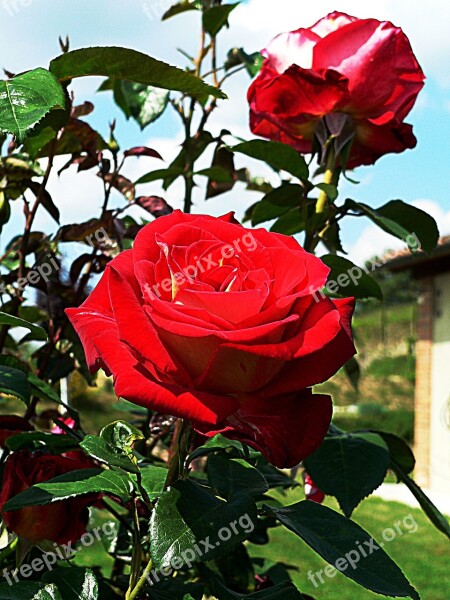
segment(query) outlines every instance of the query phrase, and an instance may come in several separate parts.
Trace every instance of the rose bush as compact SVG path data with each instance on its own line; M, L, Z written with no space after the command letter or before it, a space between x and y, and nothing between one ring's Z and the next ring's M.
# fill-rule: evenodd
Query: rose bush
M294 239L260 229L244 229L230 214L219 219L175 211L172 215L160 218L145 227L137 236L133 249L123 252L112 261L95 289L81 307L68 309L67 313L83 343L88 364L92 372L100 368L113 375L116 394L132 402L190 420L207 436L220 432L243 441L261 450L273 463L285 466L295 464L318 446L326 432L331 418L331 401L328 396L312 394L308 387L330 378L354 353L350 322L354 306L354 299L316 299L311 293L325 284L329 270L319 259L304 251Z
M99 499L98 494L86 494L66 500L57 501L45 506L33 506L2 513L2 517L9 530L30 541L34 542L48 540L61 544L77 541L85 533L89 517L88 507L97 503ZM94 466L82 452L71 452L70 456L48 455L34 454L28 451L22 451L11 454L6 460L2 478L2 487L0 495L0 511L8 500L35 484L44 482L68 472L89 468Z
M410 111L423 84L424 75L413 53L409 42L402 30L388 22L381 22L375 19L361 19L334 11L309 28L303 28L277 36L262 53L265 59L260 73L249 88L250 118L251 129L257 135L290 144L303 153L312 153L314 135L319 119L331 113L346 113L353 121L354 138L347 166L351 168L361 165L373 164L379 157L391 152L397 153L416 145L411 125L402 122Z

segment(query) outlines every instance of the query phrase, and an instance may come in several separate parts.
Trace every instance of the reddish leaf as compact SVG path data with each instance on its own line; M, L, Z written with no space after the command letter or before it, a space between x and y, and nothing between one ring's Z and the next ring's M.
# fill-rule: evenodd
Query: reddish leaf
M98 176L111 185L126 197L128 201L133 201L135 197L135 186L130 180L123 176L109 173L105 174L99 171Z
M86 101L82 104L77 106L72 107L71 116L73 118L79 118L79 117L88 115L92 113L94 109L94 104L88 101Z
M70 270L70 279L73 286L78 279L80 275L82 270L87 264L91 262L93 258L91 254L87 254L85 253L78 257L72 264Z
M221 142L220 142L215 150L211 167L219 167L230 174L230 181L214 181L213 177L208 180L206 199L214 197L225 192L229 191L233 188L237 178L234 163L234 158L232 153L223 146Z
M29 186L30 190L34 193L37 198L40 193L41 195L41 201L42 205L59 225L60 219L60 214L58 209L54 203L49 193L46 189L41 190L41 184L34 181L30 181Z
M155 217L165 216L173 212L173 208L162 198L157 196L141 196L136 199L136 204L137 204L149 212Z
M133 156L145 156L157 158L163 160L162 156L155 150L144 146L134 147L129 149L124 152L124 157Z

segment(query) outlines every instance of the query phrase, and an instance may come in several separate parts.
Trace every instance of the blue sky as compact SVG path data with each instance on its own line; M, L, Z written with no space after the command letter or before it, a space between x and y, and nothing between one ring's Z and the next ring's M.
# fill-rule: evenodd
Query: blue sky
M354 175L360 185L344 184L340 194L378 206L391 199L399 198L429 210L438 218L441 233L450 233L450 203L447 172L450 164L450 74L448 67L450 44L447 27L450 20L450 5L444 0L366 0L363 4L358 0L320 0L310 6L298 0L247 0L231 16L231 29L225 33L220 47L223 52L236 45L243 46L249 52L263 48L273 36L282 31L309 25L332 10L340 10L356 16L391 20L404 29L427 76L426 84L414 108L406 120L413 124L418 143L416 149L397 155L384 156L374 167L356 169ZM177 17L161 24L159 17L169 4L168 0L80 0L73 2L54 0L0 0L0 21L2 25L0 40L1 65L14 72L47 65L50 59L59 53L58 36L69 34L72 48L94 45L120 45L134 48L180 66L186 63L176 50L178 46L194 53L198 39L198 15L194 13ZM106 93L93 96L99 80L77 81L75 88L77 101L92 99L97 108L89 121L106 135L108 120L117 117L117 134L124 147L146 144L160 150L167 161L173 157L181 140L176 116L168 113L142 133L134 122L127 122ZM75 177L69 173L52 184L54 197L62 196L62 223L89 218L100 203L100 186L92 173ZM225 87L230 99L222 104L212 124L214 132L225 126L243 137L252 137L247 125L248 109L245 99L249 78L243 73ZM396 244L394 239L377 231L366 221L355 219L344 224L344 241L353 260L361 260ZM196 211L217 214L234 209L239 215L259 197L240 188L204 204L200 192L196 200ZM130 173L131 177L163 165L133 161ZM174 185L167 195L168 201L179 207L182 189ZM17 213L5 231L3 242L21 225L21 216ZM52 227L51 221L43 214L38 222L43 228ZM154 185L139 192L160 193L159 187ZM254 162L251 169L261 171Z

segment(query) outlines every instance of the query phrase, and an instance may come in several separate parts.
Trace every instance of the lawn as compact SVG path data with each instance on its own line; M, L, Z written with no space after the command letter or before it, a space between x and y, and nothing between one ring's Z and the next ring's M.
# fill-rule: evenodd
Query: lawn
M414 533L409 533L408 528L402 527L403 534L399 535L389 542L385 542L384 549L401 568L410 581L418 591L423 600L448 600L450 596L450 583L449 578L450 560L448 540L432 526L421 511L395 502L389 502L373 497L366 500L354 511L353 519L377 540L383 539L381 535L384 530L407 517L407 523L413 523L410 514L418 526ZM274 561L279 561L300 567L299 570L291 572L293 580L300 590L318 600L367 600L383 597L366 590L340 573L330 579L323 574L323 585L317 580L317 587L308 579L307 574L309 570L316 572L324 568L327 563L311 550L304 542L287 530L279 528L273 530L270 539L271 543L267 546L250 546L251 556L263 556ZM327 499L327 505L336 510L335 502Z
M389 542L384 542L384 549L401 568L420 595L422 600L448 600L450 587L448 574L450 565L448 540L431 525L421 510L412 508L396 502L388 502L372 496L360 504L353 514L354 520L373 536L376 541L382 540L382 532L388 528L394 528L394 524L400 521L399 529L403 532ZM331 579L322 573L323 585L316 575L317 587L309 580L307 575L310 570L314 573L324 569L327 564L299 538L286 529L279 527L271 530L270 544L263 546L249 544L248 548L252 557L263 557L297 567L297 571L291 571L292 580L302 592L311 596L316 600L371 600L384 597L366 590L340 573ZM96 542L94 545L79 552L76 558L76 564L86 566L101 566L104 574L109 574L113 560L105 555L101 542ZM276 495L283 503L291 504L303 498L303 489L299 487L283 496ZM101 525L107 515L101 511L95 511L95 517L91 527ZM338 511L337 505L333 499L327 498L325 504Z

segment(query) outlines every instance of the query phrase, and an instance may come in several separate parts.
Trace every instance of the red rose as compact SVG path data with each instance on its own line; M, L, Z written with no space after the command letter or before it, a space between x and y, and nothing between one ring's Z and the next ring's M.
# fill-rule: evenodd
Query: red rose
M324 492L318 488L309 475L305 472L303 473L304 485L304 491L306 499L313 501L317 503L322 503L325 497Z
M10 437L22 433L26 431L34 431L34 429L28 421L22 417L17 416L13 415L7 415L3 416L0 416L0 448L6 448L5 441Z
M34 542L45 540L50 540L59 544L64 544L78 540L85 533L89 517L88 507L96 503L100 497L96 494L86 494L69 500L57 501L45 506L35 506L2 513L2 517L8 528L20 536ZM54 455L37 455L25 450L11 454L5 462L0 499L0 510L9 499L35 484L41 483L68 472L83 469L90 468L94 466L82 452L71 453L71 457Z
M329 270L321 260L304 251L293 238L259 229L245 229L229 216L219 218L177 212L159 218L142 229L136 238L133 249L123 252L110 263L96 288L81 307L66 310L83 343L88 364L92 372L100 368L113 375L116 395L160 412L191 420L199 431L207 435L220 432L248 443L262 451L269 460L278 465L296 464L320 444L331 419L331 402L328 396L314 395L306 388L330 378L354 353L350 322L355 300L332 300L313 296L312 292L325 284Z
M424 75L402 30L385 21L381 22L374 19L360 19L334 11L311 27L278 35L263 52L265 59L260 73L248 90L251 130L257 135L290 144L303 153L311 153L315 128L320 119L330 113L345 113L353 118L355 137L347 165L351 168L365 164L372 164L382 155L392 152L398 153L417 144L410 125L402 122L410 111L423 84Z

